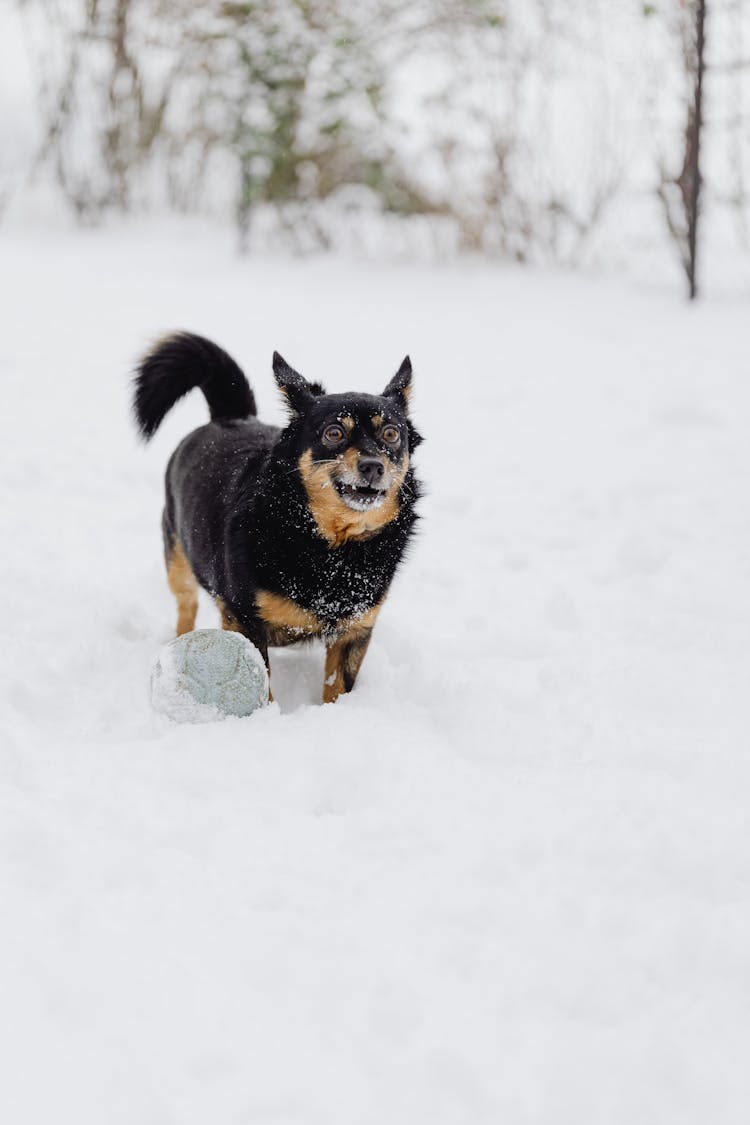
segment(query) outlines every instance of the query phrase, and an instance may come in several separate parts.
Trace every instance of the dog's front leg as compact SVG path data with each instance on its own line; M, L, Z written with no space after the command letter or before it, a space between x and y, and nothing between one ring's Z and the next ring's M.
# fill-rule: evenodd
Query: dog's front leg
M323 703L334 703L340 694L351 691L368 647L372 632L372 628L360 628L344 635L326 646L325 677L323 691Z

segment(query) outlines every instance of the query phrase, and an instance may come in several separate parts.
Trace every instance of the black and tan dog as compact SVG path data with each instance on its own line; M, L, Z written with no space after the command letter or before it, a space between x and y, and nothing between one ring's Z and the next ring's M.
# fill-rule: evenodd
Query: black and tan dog
M353 687L379 611L414 529L419 488L409 458L421 439L408 417L411 365L408 356L380 396L354 393L328 395L318 383L309 383L275 352L272 369L292 415L284 430L258 421L253 393L241 369L220 347L201 337L181 332L162 341L140 362L135 379L134 411L142 436L149 440L170 408L188 391L199 386L207 401L212 421L188 434L168 461L163 528L168 580L178 606L177 635L194 628L200 585L212 594L220 607L223 628L241 631L258 647L268 665L268 647L320 637L327 646L323 700L330 703Z

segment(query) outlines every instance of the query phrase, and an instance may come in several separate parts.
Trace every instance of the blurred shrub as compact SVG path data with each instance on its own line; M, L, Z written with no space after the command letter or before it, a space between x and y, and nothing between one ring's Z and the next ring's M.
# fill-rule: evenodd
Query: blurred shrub
M372 250L378 228L384 244L394 244L394 219L418 247L432 239L436 250L461 248L521 259L546 257L565 262L586 261L609 238L619 248L656 234L665 221L658 202L665 166L675 167L684 133L684 51L678 39L679 18L660 18L664 4L614 4L605 0L369 0L207 0L19 0L35 27L45 139L40 161L81 219L90 222L111 211L163 207L233 214L244 244L275 241L304 250L358 238ZM746 192L739 171L748 165L747 129L739 143L740 113L730 163L734 206L746 208ZM742 49L736 28L748 24L739 0L724 0L728 38ZM711 30L718 42L721 8L715 0Z

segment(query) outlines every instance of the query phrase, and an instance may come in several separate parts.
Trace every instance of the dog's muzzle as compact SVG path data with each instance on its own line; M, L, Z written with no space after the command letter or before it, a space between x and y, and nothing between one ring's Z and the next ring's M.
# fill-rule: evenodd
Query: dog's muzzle
M380 458L363 456L357 461L357 474L346 469L338 475L334 482L338 495L347 506L355 510L361 511L378 507L383 503L392 482L392 471L388 469Z

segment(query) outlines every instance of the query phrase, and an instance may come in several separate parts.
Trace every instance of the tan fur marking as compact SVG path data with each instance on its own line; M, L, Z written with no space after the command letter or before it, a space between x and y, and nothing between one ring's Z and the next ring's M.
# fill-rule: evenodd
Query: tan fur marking
M383 415L377 414L371 417L371 421L375 429L378 429L382 425L384 420Z
M348 416L342 416L339 420L344 429L349 433L351 433L354 427L355 423L353 417L346 415Z
M381 602L360 617L351 619L347 626L343 621L340 625L348 630L326 647L326 656L323 691L323 703L333 703L341 695L353 687L369 644L373 626L381 607ZM347 675L349 682L347 686Z
M340 641L326 648L326 654L322 703L333 703L344 691L343 666L341 660L342 645Z
M181 544L176 539L167 559L167 576L168 584L177 602L178 615L176 631L178 637L194 629L198 606L198 584Z
M301 607L291 600L268 591L259 590L256 594L255 600L259 615L265 623L274 629L278 629L293 634L298 634L300 640L303 635L318 635L323 629L322 623L311 613Z
M343 634L343 639L350 639L360 633L369 632L373 627L382 606L382 602L377 604L358 617L342 620L338 622L338 628Z
M350 447L339 458L340 462L351 472L355 474L358 473L358 464L361 454L357 449Z
M373 510L356 511L348 507L338 495L333 482L337 462L331 461L313 465L311 450L307 450L299 459L299 470L308 499L309 508L321 535L331 546L336 547L348 540L357 540L370 538L399 515L398 492L408 469L408 456L405 457L394 476L393 482L383 503ZM355 469L358 456L356 450L350 449L340 458L348 468Z

